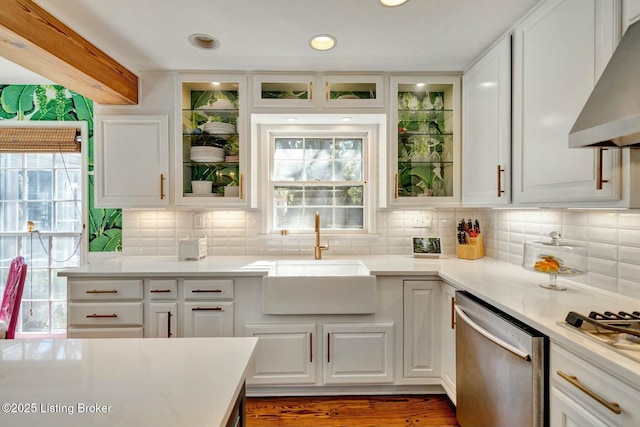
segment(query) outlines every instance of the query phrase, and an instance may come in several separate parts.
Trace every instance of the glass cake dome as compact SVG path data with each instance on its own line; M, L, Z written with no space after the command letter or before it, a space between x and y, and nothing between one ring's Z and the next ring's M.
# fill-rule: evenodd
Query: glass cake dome
M557 276L578 276L587 273L587 251L585 246L573 243L562 242L560 233L554 231L549 234L551 241L540 241L526 242L524 248L524 253L522 267L528 270L539 273L547 274L549 277L549 283L539 285L542 287L554 290L566 290L566 288L557 286L556 282Z

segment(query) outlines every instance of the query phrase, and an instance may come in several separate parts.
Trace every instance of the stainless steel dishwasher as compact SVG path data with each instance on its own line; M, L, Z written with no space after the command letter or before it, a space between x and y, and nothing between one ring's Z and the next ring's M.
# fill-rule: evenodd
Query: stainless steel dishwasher
M456 415L461 427L548 427L548 337L465 291L457 291L455 309L457 318L456 327L456 373L457 403Z

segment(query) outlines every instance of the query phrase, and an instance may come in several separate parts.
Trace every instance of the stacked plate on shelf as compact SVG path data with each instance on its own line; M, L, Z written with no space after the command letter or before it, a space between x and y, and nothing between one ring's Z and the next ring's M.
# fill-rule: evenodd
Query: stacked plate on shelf
M224 161L225 157L223 148L203 146L192 146L190 152L190 159L195 162L220 162Z
M203 125L203 129L205 133L212 134L232 134L236 133L236 129L234 125L229 123L219 122L209 122Z
M239 156L237 155L232 155L234 156L229 155L227 156L225 156L225 162L230 163L238 163L239 161Z

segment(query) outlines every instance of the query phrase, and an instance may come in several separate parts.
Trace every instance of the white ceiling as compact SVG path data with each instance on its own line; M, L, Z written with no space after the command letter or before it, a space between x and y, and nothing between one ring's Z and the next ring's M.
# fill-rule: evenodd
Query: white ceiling
M114 0L105 1L84 0L33 0L133 72L166 70L372 71L462 71L500 36L540 0L411 0L403 6L392 8L381 6L378 0ZM330 33L338 39L337 47L327 52L313 51L308 45L309 37L320 33ZM218 49L207 51L189 45L187 38L191 33L207 33L218 39L221 45ZM8 61L2 60L0 64L0 83L17 83L15 73Z

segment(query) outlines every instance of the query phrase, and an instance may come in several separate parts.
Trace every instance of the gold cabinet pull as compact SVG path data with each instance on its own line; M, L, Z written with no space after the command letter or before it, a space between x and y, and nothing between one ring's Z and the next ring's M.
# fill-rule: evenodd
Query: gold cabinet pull
M160 174L160 199L163 200L165 196L164 193L164 181L165 179L164 174Z
M239 180L239 195L240 199L242 199L244 198L243 185L243 175L244 174L240 173Z
M398 197L398 173L395 173L394 176L394 199L397 199Z
M170 289L153 289L149 291L151 292L149 293L169 293L173 291Z
M217 306L218 307L198 307L192 308L192 311L224 311L221 307Z
M86 318L116 318L119 316L116 314L99 314L93 313L95 314L86 315Z
M612 412L619 415L622 411L619 404L615 402L610 402L606 400L579 382L576 376L571 376L559 370L558 369L557 374L572 385L605 407Z
M309 99L312 100L313 100L313 82L310 82L309 85Z
M190 292L194 293L220 293L223 291L220 289L195 289Z
M503 168L498 164L497 167L497 197L501 197L504 192L505 194L505 192L502 188L502 173L506 170Z
M325 97L328 102L329 99L329 82L325 82Z
M119 292L115 289L111 289L113 290L87 290L86 293L89 294L116 294Z
M597 158L598 156L597 164L598 162L597 171L597 178L596 189L598 190L602 190L603 188L603 183L608 183L609 181L603 179L603 152L609 149L601 147L597 149Z
M450 314L451 320L451 328L452 330L455 329L455 298L453 297L451 297L451 316Z

